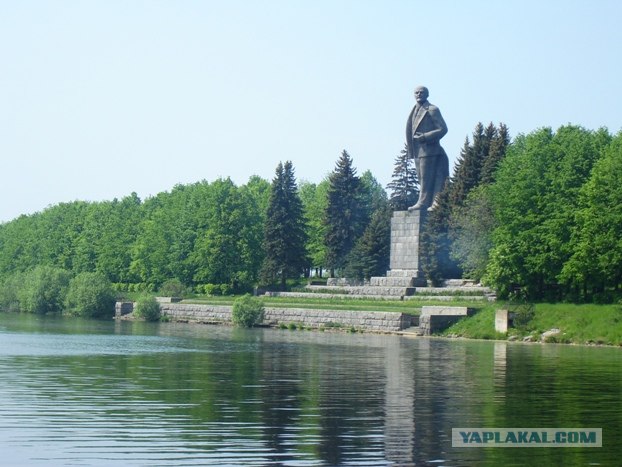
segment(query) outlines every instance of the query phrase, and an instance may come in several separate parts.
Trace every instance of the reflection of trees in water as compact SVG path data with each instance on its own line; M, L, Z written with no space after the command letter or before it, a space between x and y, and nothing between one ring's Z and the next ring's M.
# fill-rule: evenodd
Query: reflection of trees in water
M346 459L350 461L369 459L382 459L382 421L384 417L384 388L382 383L385 379L383 349L347 347L338 347L332 352L323 353L319 362L320 378L320 442L318 453L322 460L330 465L338 465Z
M614 444L614 438L622 433L622 420L615 417L620 405L619 350L481 342L350 335L327 336L320 333L263 330L226 330L218 339L202 337L194 351L171 351L179 342L166 336L161 352L143 351L154 344L154 337L122 336L113 345L130 345L134 354L19 357L15 373L28 371L27 386L36 400L75 407L89 406L98 416L98 422L119 425L124 440L128 433L138 434L135 441L149 450L149 441L192 451L208 460L217 455L228 461L243 452L266 463L282 464L306 461L328 465L393 462L397 465L427 465L434 459L473 465L537 464L544 465L614 464L613 450L543 449L452 449L451 429L457 427L604 427L604 446ZM88 343L108 338L91 336ZM77 414L72 426L82 422ZM52 343L59 336L46 337Z

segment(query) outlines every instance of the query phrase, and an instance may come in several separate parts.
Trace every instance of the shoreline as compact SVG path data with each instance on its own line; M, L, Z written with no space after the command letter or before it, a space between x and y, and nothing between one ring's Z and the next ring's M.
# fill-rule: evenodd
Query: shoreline
M510 333L505 337L494 334L494 322L489 322L490 332L483 336L474 335L476 331L468 332L488 313L482 310L470 317L466 317L455 325L448 328L442 333L434 333L430 335L421 335L412 322L408 323L415 316L399 312L326 310L318 310L302 308L278 308L266 307L266 318L260 326L280 329L358 333L388 334L410 338L425 337L444 339L473 340L527 344L558 344L591 347L607 347L622 348L622 344L604 342L598 335L591 336L583 342L554 340L536 331L526 333L532 337L528 340L522 335ZM230 316L231 305L207 305L175 303L160 303L164 321L201 325L210 325L233 326ZM129 313L122 314L117 313L114 319L129 320L140 320ZM458 326L462 327L464 334L453 329ZM555 336L564 335L561 329Z
M265 324L254 326L255 328L266 328L278 330L283 330L287 329L300 331L321 332L336 332L348 334L354 333L359 334L380 334L417 339L433 339L453 341L464 341L497 342L510 344L529 345L552 345L602 348L617 348L622 349L622 344L618 345L601 343L577 343L573 342L563 343L559 342L531 341L500 339L492 339L460 336L434 335L421 335L410 332L400 331L388 331L384 332L376 331L368 331L358 330L353 332L348 329L336 327L320 328L316 328L308 327L291 329L287 327L282 327ZM217 326L236 327L232 323L224 322L211 322L187 320L172 320L162 321L163 324L172 323L186 324L200 326ZM134 321L144 321L127 315L126 317L118 318L114 318L115 320Z

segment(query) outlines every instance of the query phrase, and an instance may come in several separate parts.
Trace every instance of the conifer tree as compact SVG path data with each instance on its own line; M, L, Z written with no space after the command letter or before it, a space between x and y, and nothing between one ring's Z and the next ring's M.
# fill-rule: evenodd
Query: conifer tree
M360 279L368 279L374 276L381 276L385 274L389 267L390 253L390 226L391 212L390 207L386 206L376 210L373 214L370 222L362 235L358 240L348 256L345 269L345 276Z
M458 206L462 204L471 189L478 185L486 144L483 125L478 122L473 133L473 141L471 144L467 136L452 177L450 186L449 201L452 206Z
M391 190L390 201L390 205L393 211L402 211L415 204L419 196L418 181L415 165L413 160L408 157L406 145L395 159L392 181L386 187Z
M284 289L288 278L299 276L308 265L305 246L307 238L304 226L303 206L297 191L293 167L291 161L286 161L285 164L279 163L272 184L265 226L264 245L266 255L264 260L263 273L264 277L280 278L281 287Z
M449 254L450 250L449 233L449 221L451 213L450 192L449 186L446 185L445 189L438 195L436 208L431 212L426 212L426 218L420 242L422 264L422 268L427 279L431 281L434 286L442 286L442 279L459 277L461 273L455 262L452 261Z
M346 257L352 248L361 231L360 182L360 178L356 175L356 171L352 164L352 160L348 153L344 150L341 155L334 170L329 176L329 186L327 196L327 204L324 217L325 228L326 260L331 277L335 277L335 270L343 267Z
M494 182L494 175L500 162L504 156L510 141L509 131L507 126L500 122L498 129L495 130L491 140L487 155L483 163L480 176L480 184L488 184Z
M472 143L466 138L453 174L445 191L441 197L441 206L429 215L422 239L422 249L425 262L424 271L431 281L440 284L441 278L456 277L462 274L461 267L453 257L465 257L465 251L461 251L460 255L452 253L452 240L459 239L460 235L468 235L471 231L463 229L465 216L469 215L465 206L470 193L477 187L494 180L494 173L509 144L509 136L507 127L501 123L498 130L491 122L485 129L481 121L474 129Z

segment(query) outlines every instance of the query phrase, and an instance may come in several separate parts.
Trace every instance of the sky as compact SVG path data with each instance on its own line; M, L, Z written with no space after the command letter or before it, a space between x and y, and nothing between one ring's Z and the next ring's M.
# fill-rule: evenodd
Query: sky
M342 151L347 149L359 174L369 170L384 187L390 182L396 158L405 144L405 122L414 103L413 90L418 84L429 87L429 101L439 107L450 131L441 141L453 164L477 123L506 123L512 137L542 128L574 124L590 129L605 127L614 134L622 130L622 27L622 3L617 0L514 0L498 1L424 0L149 0L0 0L0 223L64 202L113 200L136 192L142 200L180 185L229 177L239 186L256 174L270 181L279 162L291 159L298 181L320 182L333 170Z

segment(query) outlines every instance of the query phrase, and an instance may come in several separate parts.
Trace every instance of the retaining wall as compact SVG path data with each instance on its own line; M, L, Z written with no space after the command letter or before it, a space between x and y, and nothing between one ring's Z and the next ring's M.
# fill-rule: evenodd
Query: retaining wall
M413 316L398 312L384 312L342 311L292 308L278 308L266 307L263 324L273 326L292 323L314 328L353 328L364 331L373 332L395 332L410 327L413 322ZM185 304L179 303L161 303L161 313L176 321L188 321L209 324L227 324L231 323L232 306L219 305ZM120 306L117 306L117 316L120 316ZM127 312L127 307L123 310Z

